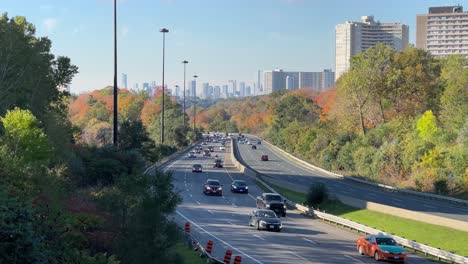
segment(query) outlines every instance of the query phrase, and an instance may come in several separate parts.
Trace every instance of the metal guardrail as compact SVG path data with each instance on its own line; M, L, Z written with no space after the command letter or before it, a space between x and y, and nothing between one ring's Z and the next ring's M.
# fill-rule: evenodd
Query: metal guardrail
M461 256L453 253L436 248L411 240L391 234L385 232L377 229L372 228L362 224L357 223L347 219L315 210L289 200L285 200L288 205L289 206L308 214L313 215L325 221L364 233L373 234L385 234L395 239L400 244L406 247L425 254L436 257L439 261L442 259L453 263L464 264L468 264L468 257ZM238 165L241 170L250 170L256 173L253 177L257 180L273 193L279 193L260 178L261 174L248 166L245 165L238 151L237 146L233 140L231 148L232 153L231 154L236 160Z
M210 254L200 242L189 234L185 233L184 237L187 244L187 245L195 251L201 252L200 253L200 257L206 257L207 259L207 263L218 264L224 264L224 262L216 258Z
M181 155L182 155L190 151L193 147L197 145L200 141L198 141L194 143L181 150L174 153L167 157L166 157L152 165L145 169L144 174L146 174L155 169L158 168L162 167L168 163L172 161Z
M427 199L438 200L461 205L464 206L468 206L468 200L461 199L440 195L429 193L410 190L403 189L396 187L387 185L364 180L352 176L348 176L333 172L327 170L311 164L301 159L296 157L290 153L274 145L268 141L264 139L261 140L265 142L283 154L291 158L305 166L313 169L318 170L331 176L342 178L353 181L383 189L389 191L396 192L409 195L421 197ZM254 135L248 135L251 136L256 136Z

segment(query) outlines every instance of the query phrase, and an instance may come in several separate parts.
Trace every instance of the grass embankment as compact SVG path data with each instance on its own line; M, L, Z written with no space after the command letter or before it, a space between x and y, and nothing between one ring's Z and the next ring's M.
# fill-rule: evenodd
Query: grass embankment
M202 264L206 263L206 259L200 257L198 251L195 251L189 248L184 244L180 243L175 246L174 250L181 255L184 260L184 263L189 264Z
M450 228L412 220L378 212L365 209L361 209L349 206L337 201L327 201L320 206L320 210L335 215L390 233L425 244L461 255L468 256L468 232L466 232ZM305 194L272 184L269 184L277 191L288 199L298 203L304 203L305 199Z

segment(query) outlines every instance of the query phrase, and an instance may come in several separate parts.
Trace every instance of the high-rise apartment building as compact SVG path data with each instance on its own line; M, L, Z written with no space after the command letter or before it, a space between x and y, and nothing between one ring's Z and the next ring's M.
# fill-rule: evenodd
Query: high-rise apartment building
M362 16L360 22L346 21L345 23L336 25L335 30L335 80L348 70L350 66L350 58L354 55L374 46L378 43L381 43L392 46L396 50L400 51L406 48L409 42L409 26L399 23L385 23L375 22L373 16Z
M127 83L127 74L123 73L121 75L121 87L119 88L123 88L127 89L128 88Z
M213 93L214 99L219 99L221 96L221 90L220 86L214 86Z
M245 82L240 82L239 85L239 93L240 97L245 97L246 95L245 90L246 86L245 88Z
M439 57L443 57L454 54L459 54L468 58L468 12L463 12L463 6L445 6L443 7L430 7L428 14L421 14L416 16L416 47L427 50L434 56Z
M262 88L261 77L261 70L258 70L257 79L256 90L254 85L254 90L255 90L257 91L253 93L256 95L257 94L262 94L263 90L262 92L261 86Z
M196 96L196 80L192 80L190 84L189 96L194 97Z
M264 79L265 95L275 91L283 89L294 90L303 88L307 88L319 91L326 90L334 85L334 73L331 69L327 69L322 72L287 72L282 70L266 71L264 73Z
M228 89L228 85L222 85L222 95L224 98L228 98L230 96L228 96L229 94Z
M232 97L235 96L235 95L237 91L237 81L235 80L229 80L228 82L229 86L229 90L228 93L229 91L228 97Z

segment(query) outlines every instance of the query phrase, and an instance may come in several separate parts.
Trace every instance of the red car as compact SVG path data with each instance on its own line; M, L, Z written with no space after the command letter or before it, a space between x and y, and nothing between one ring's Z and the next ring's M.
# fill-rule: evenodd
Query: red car
M268 161L269 160L268 155L262 155L261 157L261 161Z
M367 235L358 239L356 247L360 255L367 255L373 257L377 261L384 260L395 261L403 263L407 260L407 256L403 247L397 244L397 242L392 238L388 236L382 235Z

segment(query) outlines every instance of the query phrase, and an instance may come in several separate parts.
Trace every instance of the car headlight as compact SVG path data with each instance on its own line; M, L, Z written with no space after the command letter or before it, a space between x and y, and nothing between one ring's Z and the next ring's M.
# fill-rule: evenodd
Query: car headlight
M283 205L283 208L286 209L287 208L286 205Z
M383 253L391 253L388 251L383 251Z
M221 191L222 189L222 187L219 187L218 190Z
M268 204L264 207L269 208L270 208L270 205Z
M208 190L210 190L210 187L208 186L204 187Z
M246 186L245 189L248 189L248 186Z
M232 187L235 189L237 189L237 187L235 186Z
M260 225L266 225L266 222L262 220L260 221Z

